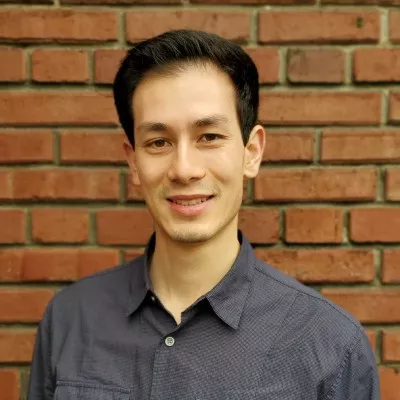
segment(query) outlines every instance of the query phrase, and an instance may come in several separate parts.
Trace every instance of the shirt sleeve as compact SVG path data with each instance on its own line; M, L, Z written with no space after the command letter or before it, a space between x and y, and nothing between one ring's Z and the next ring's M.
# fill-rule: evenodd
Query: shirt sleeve
M51 304L49 304L39 325L37 332L33 357L31 366L28 390L27 400L49 400L53 399L54 393L54 378L51 363L51 312L50 314Z
M346 400L350 399L365 400L380 400L380 394L379 381L375 358L368 339L364 332L360 330L352 347L347 353L342 363L337 379L331 392L327 396L326 400Z

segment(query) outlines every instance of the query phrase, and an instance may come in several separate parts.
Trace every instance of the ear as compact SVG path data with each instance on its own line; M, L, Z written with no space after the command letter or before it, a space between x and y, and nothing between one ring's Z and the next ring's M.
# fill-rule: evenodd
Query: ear
M264 151L266 138L266 134L264 128L260 125L256 125L252 130L245 148L244 163L244 176L247 178L254 178L258 173L259 169L262 159Z
M140 181L137 168L136 158L136 154L134 149L129 141L125 139L123 145L129 167L131 173L132 179L132 183L137 186L141 185L140 184Z

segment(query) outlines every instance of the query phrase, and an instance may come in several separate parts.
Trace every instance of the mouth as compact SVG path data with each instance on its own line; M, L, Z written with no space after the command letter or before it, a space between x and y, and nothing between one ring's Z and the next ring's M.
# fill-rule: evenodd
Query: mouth
M179 196L167 198L168 201L175 204L182 206L193 206L198 205L207 201L214 197L213 195L209 195L207 196Z

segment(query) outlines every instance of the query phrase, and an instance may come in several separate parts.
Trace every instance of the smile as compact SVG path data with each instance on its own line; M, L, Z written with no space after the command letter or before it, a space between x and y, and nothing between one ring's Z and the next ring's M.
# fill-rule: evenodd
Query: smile
M180 215L180 216L191 217L197 216L201 214L208 208L213 201L214 196L204 195L195 195L191 196L174 196L167 199L171 209L173 213Z

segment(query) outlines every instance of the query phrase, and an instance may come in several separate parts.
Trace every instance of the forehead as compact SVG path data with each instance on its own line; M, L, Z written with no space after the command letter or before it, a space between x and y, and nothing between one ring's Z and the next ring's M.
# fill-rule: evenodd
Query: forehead
M133 109L136 125L148 120L175 124L187 123L199 119L206 115L215 114L224 115L229 121L236 122L236 103L234 87L228 75L211 66L191 66L172 74L165 75L159 74L148 75L138 86L133 97Z

